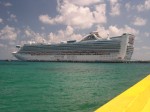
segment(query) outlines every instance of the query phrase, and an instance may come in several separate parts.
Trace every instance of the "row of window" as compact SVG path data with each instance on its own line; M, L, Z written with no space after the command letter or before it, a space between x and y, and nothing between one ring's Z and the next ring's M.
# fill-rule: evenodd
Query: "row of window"
M71 46L25 46L21 49L25 49L29 48L27 49L34 48L39 48L46 49L59 48L57 49L64 48L88 48L93 47L98 48L96 47L102 48L100 47L105 48L118 47L120 47L120 44L110 44L112 45L109 44L107 45L85 45Z
M100 53L96 52L98 53L52 53L54 54L46 53L29 53L27 54L36 55L110 55L112 53Z
M103 51L61 51L57 52L59 51L55 52L57 51L45 52L33 52L35 51L31 52L27 51L19 52L20 53L26 54L37 55L107 55L111 53L117 53L120 51L118 50L110 50L106 51L107 50Z
M21 50L18 52L26 52L31 51L35 52L33 51L38 52L58 52L62 51L63 52L67 51L72 52L81 51L85 52L83 51L101 51L99 50L104 51L112 51L116 50L119 51L120 49L121 48L117 48L113 49L115 48L111 48L109 49L51 49L53 50L47 49L33 49Z
M99 49L103 50L107 50L120 49L120 45L115 46L117 45L113 46L104 46L106 47L102 46L104 47L99 46L95 46L81 47L57 47L45 48L47 47L44 48L40 47L42 48L36 47L24 47L20 50L23 51L41 51L45 50L43 51L57 50L101 50Z

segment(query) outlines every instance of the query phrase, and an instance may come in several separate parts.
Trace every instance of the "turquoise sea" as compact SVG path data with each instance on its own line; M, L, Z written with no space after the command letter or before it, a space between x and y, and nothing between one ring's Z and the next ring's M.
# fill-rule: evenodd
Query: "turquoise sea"
M150 63L90 63L76 63L54 62L10 62L0 61L0 112L92 112L104 104L108 101L128 88L149 74L150 74Z

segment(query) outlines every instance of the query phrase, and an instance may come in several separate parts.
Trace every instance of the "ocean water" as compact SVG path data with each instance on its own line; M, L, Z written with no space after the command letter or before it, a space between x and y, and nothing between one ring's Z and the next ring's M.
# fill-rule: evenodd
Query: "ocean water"
M68 63L62 62L64 63L58 62L8 62L0 61L0 112L92 112L110 100L114 97L122 92L149 74L150 74L150 63L106 63Z

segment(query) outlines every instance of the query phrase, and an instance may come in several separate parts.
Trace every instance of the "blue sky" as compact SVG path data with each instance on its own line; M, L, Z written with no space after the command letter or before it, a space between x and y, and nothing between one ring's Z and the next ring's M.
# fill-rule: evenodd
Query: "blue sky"
M18 50L14 47L17 45L23 45L24 43L35 42L41 42L56 43L62 41L70 40L74 39L79 40L83 38L86 34L92 31L98 31L100 35L104 38L106 38L108 33L111 37L112 36L122 35L122 33L131 33L135 35L135 48L134 53L132 59L139 60L150 60L150 4L150 0L0 0L0 59L15 59L11 54L11 52Z

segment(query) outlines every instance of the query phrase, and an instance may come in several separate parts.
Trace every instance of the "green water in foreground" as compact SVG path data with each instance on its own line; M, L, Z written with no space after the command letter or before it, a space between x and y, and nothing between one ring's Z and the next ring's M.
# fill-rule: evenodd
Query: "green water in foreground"
M0 61L0 112L92 112L102 105L134 84L146 76L150 73L150 64L138 63L76 63L40 62L6 62Z

